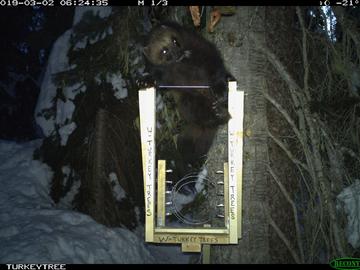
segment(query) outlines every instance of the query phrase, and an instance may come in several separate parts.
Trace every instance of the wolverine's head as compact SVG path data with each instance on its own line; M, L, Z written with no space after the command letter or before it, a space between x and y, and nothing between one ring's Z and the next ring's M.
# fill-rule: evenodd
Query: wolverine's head
M149 61L155 65L166 65L182 61L184 58L189 56L189 52L185 51L182 47L182 41L179 33L174 29L166 25L160 25L153 29L150 35L146 45L143 50L144 54Z

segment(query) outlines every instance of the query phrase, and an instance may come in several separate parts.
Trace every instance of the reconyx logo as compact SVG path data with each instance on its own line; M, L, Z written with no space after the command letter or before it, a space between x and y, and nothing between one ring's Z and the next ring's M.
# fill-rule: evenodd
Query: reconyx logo
M356 269L360 269L360 258L338 258L333 260L329 263L331 267L340 270L345 270Z

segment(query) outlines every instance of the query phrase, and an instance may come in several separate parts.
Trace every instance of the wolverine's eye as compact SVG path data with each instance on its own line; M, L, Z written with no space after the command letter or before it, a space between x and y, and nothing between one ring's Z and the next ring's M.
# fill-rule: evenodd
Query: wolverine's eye
M162 52L163 54L167 54L168 50L167 48L163 48Z
M174 38L173 39L173 44L177 46L178 44L177 40Z

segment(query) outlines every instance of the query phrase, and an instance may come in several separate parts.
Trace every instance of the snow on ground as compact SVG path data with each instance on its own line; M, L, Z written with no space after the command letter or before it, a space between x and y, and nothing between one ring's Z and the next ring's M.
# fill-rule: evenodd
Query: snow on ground
M13 142L0 140L0 254L0 263L148 263L188 263L191 256L181 253L180 245L157 245L144 243L144 228L140 226L134 233L126 229L118 228L108 228L98 223L88 216L77 212L66 209L72 199L67 199L68 202L55 206L49 196L50 181L53 173L48 166L41 162L33 159L33 151L42 144L40 140L19 144ZM64 167L63 171L69 174L71 169Z
M354 249L360 248L360 180L356 179L353 184L343 189L337 197L337 207L339 211L345 211L347 218L346 233L347 239Z
M48 194L50 181L52 173L48 166L32 158L34 149L41 144L41 139L23 144L5 141L0 141L0 259L0 263L141 263L151 263L155 261L149 250L145 246L142 239L130 231L119 228L109 228L97 223L89 216L71 210L62 210L55 208Z

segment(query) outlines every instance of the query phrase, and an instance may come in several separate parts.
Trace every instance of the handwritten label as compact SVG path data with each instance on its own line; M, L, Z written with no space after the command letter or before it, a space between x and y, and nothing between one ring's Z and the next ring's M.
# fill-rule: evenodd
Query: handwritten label
M146 215L148 216L152 216L153 214L152 205L153 197L152 199L153 189L153 185L152 180L154 176L153 175L153 150L154 152L153 145L154 145L153 140L153 129L152 127L148 127L146 128L147 134L147 141L146 162L146 175L147 173L146 182Z
M191 236L187 235L181 236L183 235L167 235L165 236L159 236L159 239L160 243L200 243L211 244L215 244L219 242L217 238L216 237L206 236L199 236L193 235Z
M237 212L236 208L237 204L236 197L236 184L237 178L236 178L235 149L235 143L236 137L234 132L229 132L229 184L229 207L230 217L231 221L236 219Z

